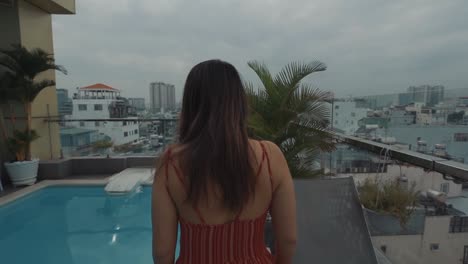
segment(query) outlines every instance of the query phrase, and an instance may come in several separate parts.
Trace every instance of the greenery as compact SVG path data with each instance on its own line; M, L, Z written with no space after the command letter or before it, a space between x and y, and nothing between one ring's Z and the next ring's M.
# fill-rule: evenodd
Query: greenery
M2 103L9 101L16 101L22 103L26 117L26 127L24 131L15 130L11 138L6 140L7 136L4 121L3 112L0 116L1 119L0 126L2 126L2 134L4 138L8 143L10 150L15 153L16 159L19 161L31 159L31 153L30 146L32 141L38 138L38 134L31 129L32 123L32 103L38 94L46 88L55 85L54 80L44 79L37 80L38 75L48 70L58 70L66 75L66 70L62 66L56 65L52 55L41 49L35 49L29 50L19 45L13 45L11 49L4 50L0 50L0 92Z
M249 67L254 71L259 78L263 87L256 89L252 83L245 83L250 108L249 131L254 138L271 141L278 145L284 154L287 161L293 177L304 178L317 176L320 172L313 168L321 151L330 151L334 149L334 138L329 129L329 109L325 103L331 100L331 94L314 88L309 84L301 82L305 77L313 73L326 70L325 64L321 62L303 63L293 62L285 66L276 76L272 76L266 65L256 61L248 62Z
M7 144L8 148L15 154L15 157L17 161L22 161L26 160L27 155L26 151L28 150L28 144L33 141L40 137L39 136L34 130L25 130L23 131L15 130L13 134L13 136L8 139Z
M418 200L419 192L415 191L415 186L414 184L407 188L406 186L402 186L398 180L386 181L379 182L368 178L358 187L360 200L365 208L381 213L386 213L394 216L398 218L401 226L404 228L413 213Z
M460 112L455 112L448 115L447 118L447 122L452 123L458 123L462 121L465 114L465 112L463 111L458 111Z
M113 144L113 142L109 140L99 140L101 141L97 141L92 144L92 148L94 152L97 152L111 148L112 148Z

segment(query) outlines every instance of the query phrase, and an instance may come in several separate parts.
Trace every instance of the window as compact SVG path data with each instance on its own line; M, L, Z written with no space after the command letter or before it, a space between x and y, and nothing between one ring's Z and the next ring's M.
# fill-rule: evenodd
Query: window
M354 117L357 115L353 112L351 112L351 116Z
M439 250L439 244L437 243L431 243L430 245L430 249L431 251L435 251Z
M95 104L94 106L94 110L97 111L102 111L103 109L103 105L101 104Z
M453 216L450 221L450 225L449 230L450 233L461 233L468 232L468 217L466 216Z
M78 110L81 111L87 111L87 105L85 104L79 104L78 106Z
M126 126L127 125L127 121L123 121L123 126Z
M449 183L443 183L441 184L440 185L440 191L446 194L448 194L449 190Z
M455 133L454 136L454 141L459 142L468 142L468 133Z
M138 134L138 130L136 128L134 131L135 134Z
M95 121L95 126L98 127L100 126L100 122L99 121Z
M124 137L128 137L128 132L124 132Z
M464 247L464 251L463 264L468 264L468 246L465 245Z
M387 246L386 245L382 245L380 248L383 253L385 254L387 250Z
M339 109L339 105L337 105L336 104L335 109Z
M79 127L84 127L85 126L85 122L81 121L80 121L79 125L81 126Z

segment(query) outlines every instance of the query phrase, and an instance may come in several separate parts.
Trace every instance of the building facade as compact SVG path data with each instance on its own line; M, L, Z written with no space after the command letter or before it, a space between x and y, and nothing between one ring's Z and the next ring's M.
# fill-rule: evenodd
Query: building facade
M126 99L120 96L119 90L104 84L95 84L90 86L79 88L73 97L73 113L69 118L73 126L87 129L98 130L102 136L108 136L112 141L115 146L121 145L134 142L139 139L139 126L137 121L137 117L133 116L132 108ZM112 119L119 119L113 122ZM92 121L84 121L87 119Z
M425 106L434 106L443 101L444 99L444 93L445 89L444 86L440 85L433 86L431 85L422 85L420 86L411 86L408 88L408 92L413 102L416 102L425 104Z
M67 89L57 89L56 94L57 92L58 111L59 115L61 118L67 115L72 115L73 111L73 105L72 101L69 97L69 94Z
M51 54L54 54L52 27L52 15L69 14L75 14L75 0L8 0L0 2L0 48L5 49L9 48L14 44L19 44L29 49L40 48ZM34 141L31 146L32 156L44 159L50 159L59 158L61 146L59 128L59 124L55 123L48 123L39 118L33 118L32 123L32 128L38 132L40 138ZM56 88L52 86L45 89L37 96L32 105L32 111L35 116L58 116ZM50 70L41 74L40 78L55 80L55 71Z
M391 106L398 105L399 99L399 95L397 94L384 94L382 95L375 95L362 97L358 99L360 101L359 104L362 107L369 108L375 110L381 109L385 107L389 107Z
M128 103L129 101L130 106L134 107L137 111L144 111L146 109L145 102L145 98L128 98Z
M404 109L394 108L389 111L389 116L388 114L389 120L389 124L393 126L408 125L415 124L416 120L416 116L414 112L409 112Z
M329 112L333 114L332 118L333 128L338 129L342 131L348 135L354 135L359 128L359 121L367 116L369 109L365 108L361 108L357 107L356 102L351 100L347 101L335 101L329 106L334 108Z
M78 156L89 155L92 150L92 144L100 140L105 139L99 135L99 130L94 130L81 128L69 127L65 128L61 128L60 132L62 148L63 155L67 157L72 156Z
M168 111L172 111L176 109L175 92L175 85L168 84L161 82L154 82L149 85L150 99L150 108L151 112L156 113L164 112Z

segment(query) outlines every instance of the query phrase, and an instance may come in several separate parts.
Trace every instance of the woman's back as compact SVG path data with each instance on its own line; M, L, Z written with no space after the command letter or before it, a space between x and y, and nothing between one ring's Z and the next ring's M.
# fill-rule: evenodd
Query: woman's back
M273 225L275 240L275 258L278 263L291 263L296 235L294 190L290 173L285 159L279 148L271 142L260 142L249 139L247 125L248 105L242 81L237 71L231 64L216 59L199 63L190 71L185 85L179 124L178 144L169 148L160 160L156 173L152 191L153 253L155 262L159 264L174 263L174 255L177 239L177 230L180 223L181 238L179 263L272 263L272 258L264 244L264 228L266 216L269 209L273 219Z
M268 168L269 153L268 143L250 140L249 144L253 152L252 158L256 175L252 176L256 178L255 192L251 199L243 208L239 216L239 220L250 219L255 219L269 207L272 195L272 183ZM187 201L187 190L189 183L189 179L182 173L180 164L177 159L177 152L180 147L176 146L169 150L171 158L168 164L168 187L178 211L180 217L189 222L197 224L202 224L204 223L190 201ZM232 221L239 212L233 212L224 206L222 202L221 193L215 184L211 183L207 187L207 197L203 197L197 206L200 213L205 220L205 224L223 224Z
M252 177L256 178L255 192L249 202L238 212L232 212L223 205L219 189L214 184L210 184L205 197L195 207L187 199L188 178L182 174L177 159L177 147L168 151L168 158L165 167L169 193L173 197L179 216L181 231L180 255L177 263L272 263L272 257L264 243L264 228L267 212L271 203L273 186L270 161L266 143L255 141L250 141L253 164L256 164L256 174Z

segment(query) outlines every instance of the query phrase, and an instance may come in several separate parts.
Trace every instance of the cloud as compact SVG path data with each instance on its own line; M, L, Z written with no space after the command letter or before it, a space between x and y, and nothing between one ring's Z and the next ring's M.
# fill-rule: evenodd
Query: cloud
M164 81L174 83L180 97L185 78L191 67L202 60L217 58L229 61L237 67L245 79L258 81L246 63L253 59L264 61L274 73L291 60L308 61L318 59L324 61L329 66L327 71L314 74L308 80L325 90L332 90L338 95L397 92L405 90L411 84L440 83L449 88L468 87L468 76L461 70L468 68L468 29L466 25L468 2L462 0L444 1L401 0L391 1L362 0L358 1L335 0L319 1L297 0L293 1L265 0L205 0L193 1L171 0L79 0L77 4L77 14L73 16L54 16L55 51L58 62L68 67L71 75L58 77L58 85L67 89L95 82L110 82L132 95L148 97L148 86L150 81Z

